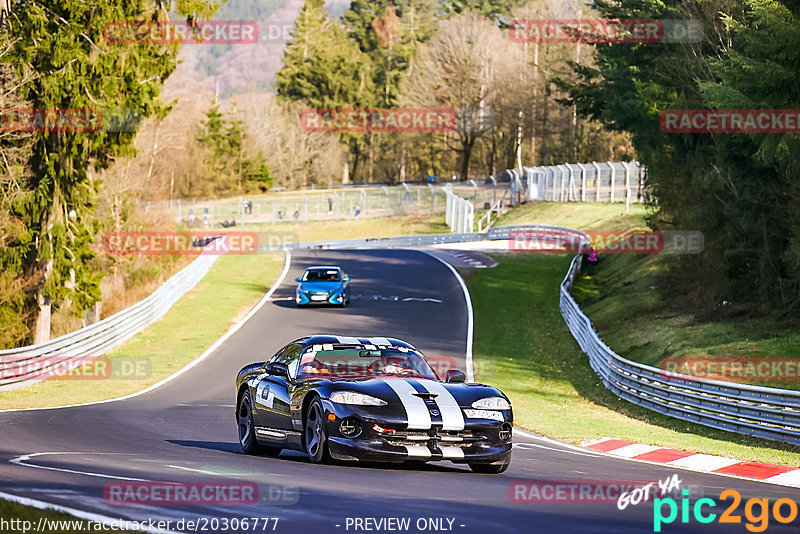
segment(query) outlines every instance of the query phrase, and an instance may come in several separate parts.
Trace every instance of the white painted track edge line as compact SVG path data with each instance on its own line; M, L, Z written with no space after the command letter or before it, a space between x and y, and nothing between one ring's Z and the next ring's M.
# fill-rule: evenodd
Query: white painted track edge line
M3 492L0 492L0 499L41 510L51 510L66 513L80 519L105 525L109 525L113 523L122 524L126 530L136 530L158 534L181 534L180 532L150 528L135 521L112 517L83 511L73 508L15 495ZM138 529L131 527L138 526Z
M431 253L425 250L417 249L416 250L433 258L446 266L453 274L459 283L463 292L467 309L467 325L466 348L465 358L466 360L466 373L468 382L474 382L473 353L473 334L474 324L473 309L470 294L465 282L456 268L446 261Z
M51 407L29 408L0 410L0 413L36 411L61 409L102 404L130 399L150 392L174 380L203 361L236 332L256 313L267 303L272 295L283 282L290 268L292 256L288 248L284 248L285 262L281 274L268 291L250 311L238 322L230 328L207 349L199 356L177 371L158 382L142 390L120 397L90 402Z

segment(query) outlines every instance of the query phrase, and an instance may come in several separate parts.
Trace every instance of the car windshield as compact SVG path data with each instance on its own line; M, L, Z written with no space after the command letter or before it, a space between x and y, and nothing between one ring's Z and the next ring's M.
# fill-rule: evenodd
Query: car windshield
M302 279L303 282L336 282L340 281L340 274L338 270L334 269L312 269L306 271Z
M400 376L438 380L438 376L421 353L403 348L387 348L377 349L356 347L349 348L326 350L311 350L305 353L301 359L299 376L307 378L316 377L323 375L327 377L348 378L386 376Z

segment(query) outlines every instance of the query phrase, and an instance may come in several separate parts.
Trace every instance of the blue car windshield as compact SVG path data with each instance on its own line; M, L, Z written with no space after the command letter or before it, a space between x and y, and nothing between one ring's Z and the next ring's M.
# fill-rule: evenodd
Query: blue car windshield
M338 349L311 351L306 352L301 359L299 376L304 378L319 377L355 378L366 377L400 376L438 380L437 375L425 358L419 353L408 350L400 350L396 348L372 349L358 347Z
M340 282L340 274L338 270L334 269L315 269L313 270L306 270L302 279L303 282Z

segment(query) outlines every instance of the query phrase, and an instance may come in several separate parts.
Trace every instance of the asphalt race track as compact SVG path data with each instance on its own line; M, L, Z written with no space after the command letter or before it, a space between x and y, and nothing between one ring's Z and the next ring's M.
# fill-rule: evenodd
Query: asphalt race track
M692 486L692 494L715 498L726 488L738 489L744 497L798 499L798 489L691 472L606 457L534 437L515 435L516 447L510 468L503 475L479 475L452 463L403 466L361 465L312 465L302 454L284 452L279 458L245 456L240 452L235 421L233 379L243 364L264 360L292 339L311 333L398 337L411 342L428 355L453 357L464 370L467 310L460 283L443 263L419 251L380 250L372 251L295 251L289 274L268 303L206 360L162 387L138 397L110 403L62 409L0 413L0 491L110 517L147 520L180 520L251 517L278 518L277 527L271 521L265 531L286 533L397 532L518 533L524 532L627 533L653 532L653 505L644 503L618 511L616 503L589 504L513 502L508 491L514 481L654 481L678 474L684 488ZM103 500L105 484L128 480L217 482L246 481L257 483L263 502L257 505L206 505L202 506L112 505ZM292 300L296 278L308 264L340 264L352 278L352 304L344 310L332 308L296 309ZM689 514L689 523L682 525L680 513L673 524L664 526L662 532L746 532L746 517L738 524L700 524ZM355 518L410 518L408 525L363 523L356 530ZM783 526L770 517L768 532L798 532L798 520ZM206 532L226 532L220 526L213 530L208 523ZM711 510L720 515L726 505Z

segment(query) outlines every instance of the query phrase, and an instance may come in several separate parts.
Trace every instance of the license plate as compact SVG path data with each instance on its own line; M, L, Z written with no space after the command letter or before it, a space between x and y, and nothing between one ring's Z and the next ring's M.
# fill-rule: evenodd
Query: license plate
M325 295L312 295L311 298L312 301L323 301L327 300L327 296Z
M465 409L464 411L467 417L473 419L490 419L500 421L504 420L503 414L498 411L489 410L485 410Z

